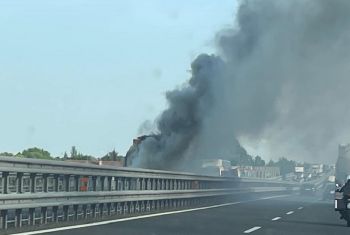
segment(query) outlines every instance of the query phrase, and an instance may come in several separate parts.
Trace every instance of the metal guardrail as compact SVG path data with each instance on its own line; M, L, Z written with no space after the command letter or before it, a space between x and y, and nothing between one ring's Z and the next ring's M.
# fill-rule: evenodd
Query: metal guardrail
M239 179L235 178L216 177L177 172L113 167L55 161L31 159L24 159L9 157L0 157L1 186L0 201L0 227L4 230L11 228L20 228L25 225L46 224L50 222L69 221L76 221L82 219L95 219L102 216L115 215L126 215L136 213L150 212L170 208L189 206L214 199L242 193L275 192L298 189L298 184L279 181Z

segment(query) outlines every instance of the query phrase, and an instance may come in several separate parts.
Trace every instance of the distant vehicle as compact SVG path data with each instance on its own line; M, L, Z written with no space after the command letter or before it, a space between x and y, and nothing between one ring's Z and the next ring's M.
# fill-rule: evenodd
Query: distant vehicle
M334 175L332 175L328 177L328 181L334 183L335 183L335 179L336 179Z
M326 185L324 189L323 196L323 200L332 200L334 199L335 191L335 184L333 183L330 183L326 184Z
M301 186L300 193L300 194L305 195L314 195L316 191L316 189L314 185L312 184L304 184Z

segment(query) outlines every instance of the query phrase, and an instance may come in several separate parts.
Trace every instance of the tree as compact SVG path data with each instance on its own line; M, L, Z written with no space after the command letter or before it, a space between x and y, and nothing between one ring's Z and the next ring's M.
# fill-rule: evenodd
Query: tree
M274 165L280 168L280 172L282 176L284 176L289 173L294 172L296 164L296 162L288 159L284 157L281 157Z
M14 156L14 154L7 152L2 152L1 154L0 152L0 156Z
M16 156L21 157L27 158L44 159L49 159L49 160L53 159L50 153L47 151L43 149L40 149L36 147L32 148L29 148L25 150L24 150L20 153L16 154Z
M266 166L275 166L275 162L274 161L270 159L268 163L267 162Z
M101 158L101 160L106 161L115 161L120 160L124 157L117 154L119 153L115 151L115 149L112 150L114 151L109 152L104 156Z
M92 160L96 160L96 158L90 155L86 155L82 153L78 152L77 148L74 146L72 146L70 153L70 157L65 153L63 158L65 159L76 160L87 160L91 161Z
M75 158L77 157L78 153L78 152L75 146L72 146L71 150L70 154L71 152L70 158L74 159Z
M254 166L265 166L265 162L260 156L256 156L254 160Z
M65 151L64 154L63 159L68 159L69 158L67 153Z

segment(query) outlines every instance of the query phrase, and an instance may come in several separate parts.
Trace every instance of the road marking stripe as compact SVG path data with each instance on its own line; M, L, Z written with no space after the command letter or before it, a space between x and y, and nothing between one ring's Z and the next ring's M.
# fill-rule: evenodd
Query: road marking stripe
M294 211L290 211L285 214L290 215L294 213Z
M163 216L164 215L168 215L182 213L190 212L195 211L215 208L234 205L242 203L246 203L251 202L271 199L275 198L286 197L290 195L278 195L276 196L275 196L260 198L252 200L241 201L221 204L203 207L189 209L174 211L165 212L145 215L130 217L118 219L103 221L90 223L88 224L83 224L64 227L61 227L50 229L34 231L29 232L17 233L11 234L14 235L30 235L47 233L60 231L69 230L94 226L110 224L119 222L128 221L147 218Z
M299 207L298 210L304 209L303 208L303 207Z
M254 232L255 231L263 227L257 226L255 227L254 227L243 232L247 234L248 233Z
M282 218L280 217L276 217L272 219L272 221L276 221Z

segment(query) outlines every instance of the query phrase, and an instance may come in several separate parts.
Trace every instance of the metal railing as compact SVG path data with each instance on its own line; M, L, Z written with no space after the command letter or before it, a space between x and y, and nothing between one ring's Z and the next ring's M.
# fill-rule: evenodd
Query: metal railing
M96 219L102 216L142 213L180 207L186 207L230 195L253 192L274 192L298 189L297 184L278 181L258 180L245 180L234 178L216 177L177 172L113 167L45 160L27 159L8 157L0 157L0 164L1 179L0 188L0 226L2 230L13 228L20 228L25 225L44 225L50 222L69 221L77 221L83 219Z

